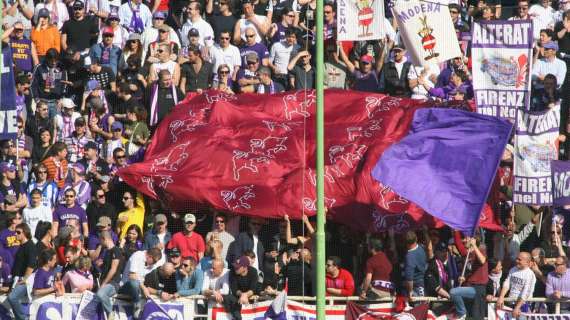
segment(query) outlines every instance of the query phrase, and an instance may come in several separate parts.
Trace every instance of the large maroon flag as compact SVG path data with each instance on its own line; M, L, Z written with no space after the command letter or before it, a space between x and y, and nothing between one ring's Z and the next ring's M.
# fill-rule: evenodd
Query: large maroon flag
M188 207L188 201L205 202L217 208L251 216L279 218L286 214L294 218L300 218L302 214L312 215L316 212L315 149L315 97L313 91L301 91L270 95L245 94L237 96L210 90L200 95L190 95L161 122L146 153L144 161L121 170L119 174L127 183L149 196L167 201L172 209L182 210ZM387 147L403 138L408 132L415 110L431 105L417 101L355 91L327 90L325 94L325 202L327 207L336 209L330 211L331 218L346 219L356 214L355 208L363 208L359 222L362 226L353 225L359 229L376 230L378 225L384 223L380 217L390 213L409 213L406 217L410 223L428 223L435 226L439 224L418 207L399 196L373 179L370 173L380 156ZM372 215L371 207L376 207L376 214Z

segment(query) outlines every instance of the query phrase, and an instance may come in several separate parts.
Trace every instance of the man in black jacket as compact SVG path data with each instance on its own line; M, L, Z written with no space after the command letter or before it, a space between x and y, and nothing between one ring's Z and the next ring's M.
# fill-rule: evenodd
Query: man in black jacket
M249 299L254 295L258 294L258 275L256 269L250 266L250 259L246 256L242 256L232 263L233 269L229 276L230 294L224 297L223 304L225 309L232 314L233 318L237 320L241 320L241 306L249 303Z
M410 62L408 62L405 56L406 50L400 46L396 46L392 49L393 55L393 60L385 64L383 69L384 77L384 83L385 93L393 96L404 97L408 97L411 95L411 91L408 80L408 74L412 66Z

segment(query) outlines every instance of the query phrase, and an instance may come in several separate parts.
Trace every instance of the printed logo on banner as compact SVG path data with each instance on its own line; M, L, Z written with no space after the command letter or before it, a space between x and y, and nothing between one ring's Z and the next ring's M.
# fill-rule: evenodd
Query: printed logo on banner
M36 320L63 320L62 309L62 303L52 302L44 302L38 306L36 316Z
M556 206L563 206L570 205L570 162L564 161L552 161L551 164L552 177L553 189L553 204ZM561 224L563 225L563 221Z
M233 190L221 190L220 194L227 208L231 210L246 209L251 209L251 204L250 206L249 200L255 198L254 185L248 185L244 186L241 186Z
M152 172L156 172L160 170L173 171L177 171L185 160L190 156L186 151L186 150L190 142L185 142L187 143L180 144L171 149L166 156L155 159L151 169Z
M478 113L504 118L514 122L517 115L515 110L519 109L530 110L530 83L532 48L533 47L532 24L531 20L516 20L514 21L480 21L473 24L472 50L473 72L473 85Z
M395 233L402 233L410 229L409 217L407 213L397 214L390 214L382 213L375 209L372 213L374 223L374 230L377 232L382 232L390 230L394 230Z
M314 91L297 91L296 93L285 95L283 98L284 112L286 120L292 120L294 114L296 114L306 118L310 117L309 108L312 105L316 102L316 97Z

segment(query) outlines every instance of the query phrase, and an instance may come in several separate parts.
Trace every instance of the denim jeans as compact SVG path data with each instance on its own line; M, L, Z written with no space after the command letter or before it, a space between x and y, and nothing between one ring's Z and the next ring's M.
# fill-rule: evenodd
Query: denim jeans
M140 301L141 291L140 286L140 282L137 280L129 280L119 289L119 293L127 295L131 297L133 302L135 305Z
M115 295L117 291L114 285L109 284L105 284L103 287L99 288L99 289L96 294L97 297L101 303L105 313L108 315L112 313L112 307L111 298Z
M29 315L25 313L22 304L23 301L28 302L27 292L27 288L25 284L21 284L16 286L10 293L7 298L8 302L12 309L16 320L29 320Z
M456 309L456 313L457 317L465 316L467 312L463 298L474 299L476 295L476 290L472 287L457 287L450 290L450 297L453 302Z

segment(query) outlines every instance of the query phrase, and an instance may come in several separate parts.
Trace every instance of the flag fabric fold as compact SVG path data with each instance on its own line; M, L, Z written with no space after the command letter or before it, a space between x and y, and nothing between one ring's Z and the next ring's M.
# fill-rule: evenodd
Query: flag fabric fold
M174 320L168 314L153 298L147 300L144 306L143 310L139 319L142 320Z
M403 319L426 320L428 316L428 304L422 304L411 309L399 312L395 310L390 310L394 312L377 311L373 311L362 305L349 301L346 306L345 315L345 319L350 320L392 320Z
M280 320L286 320L287 318L286 310L287 304L287 295L286 291L281 291L273 301L268 309L264 315L265 319Z
M417 110L408 136L388 148L382 155L372 172L374 179L389 187L401 196L415 203L427 212L451 227L471 235L476 228L504 149L512 129L512 124L498 118L458 110L430 108Z

